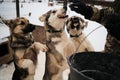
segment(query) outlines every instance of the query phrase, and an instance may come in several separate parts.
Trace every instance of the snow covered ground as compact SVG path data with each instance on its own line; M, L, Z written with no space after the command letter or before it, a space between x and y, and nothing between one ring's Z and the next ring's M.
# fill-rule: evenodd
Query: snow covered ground
M38 20L39 16L48 11L51 9L57 8L61 7L62 4L57 5L55 4L54 6L50 7L48 7L48 3L44 1L45 2L40 3L36 2L32 3L20 3L20 15L21 17L25 17L29 19L31 23L39 25L43 25L43 23ZM88 38L95 49L97 51L101 51L105 48L104 47L106 36L107 33L105 28L103 27L101 27L100 26L102 26L101 25L95 22L91 21L85 19L85 21L88 21L88 26L84 31L85 34L87 35L92 31L95 29L96 29L94 32L91 33L87 38ZM9 2L4 2L0 4L0 16L6 19L12 19L16 17L16 14L15 3ZM4 67L0 67L0 80L11 80L11 76L13 72L14 68L13 63L10 64L10 65L3 68ZM83 16L74 12L69 9L68 8L68 13L69 17L74 15L81 16L83 18L84 18ZM45 62L41 60L45 60L45 57L41 57L39 61ZM42 73L43 76L44 71L43 72L44 69L43 70L44 66L43 68L44 64L43 62L42 64L43 66L40 68L42 68L41 70L43 71ZM29 16L29 13L31 13L31 16ZM39 56L46 56L42 54L42 55ZM99 27L98 29L95 28ZM36 80L38 80L37 78Z

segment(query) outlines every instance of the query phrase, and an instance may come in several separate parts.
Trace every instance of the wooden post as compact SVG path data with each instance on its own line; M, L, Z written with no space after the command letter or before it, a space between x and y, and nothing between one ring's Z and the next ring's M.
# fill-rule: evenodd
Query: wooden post
M20 13L19 6L19 0L16 0L16 17L20 17Z

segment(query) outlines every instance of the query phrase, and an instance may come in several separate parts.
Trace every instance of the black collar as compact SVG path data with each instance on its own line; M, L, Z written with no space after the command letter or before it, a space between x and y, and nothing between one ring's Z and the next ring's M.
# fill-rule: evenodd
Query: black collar
M64 28L60 30L58 30L54 29L51 25L48 24L50 23L46 23L47 27L48 25L48 30L46 30L47 32L52 33L62 33Z
M24 49L24 48L27 48L30 46L34 43L34 40L32 42L29 42L29 43L23 43L23 41L22 40L16 41L13 40L13 36L10 36L10 46L12 49ZM31 36L31 35L30 35ZM32 38L32 37L31 38Z
M30 47L32 43L27 45L25 44L21 44L18 42L11 42L10 47L13 49L24 49L29 47L29 45Z
M59 33L60 32L61 34L62 30L58 30L50 29L48 30L47 31L47 32L52 33Z
M80 36L81 34L82 36L82 31L80 34L72 35L70 33L70 37L76 37L76 38Z

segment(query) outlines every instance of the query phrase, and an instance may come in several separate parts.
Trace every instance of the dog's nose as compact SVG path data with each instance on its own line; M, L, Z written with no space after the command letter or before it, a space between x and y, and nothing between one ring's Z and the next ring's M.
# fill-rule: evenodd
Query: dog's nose
M24 33L28 33L33 31L35 29L35 25L31 24L27 24L29 25L24 29L23 30Z
M29 24L30 28L31 33L35 28L35 25L31 24Z

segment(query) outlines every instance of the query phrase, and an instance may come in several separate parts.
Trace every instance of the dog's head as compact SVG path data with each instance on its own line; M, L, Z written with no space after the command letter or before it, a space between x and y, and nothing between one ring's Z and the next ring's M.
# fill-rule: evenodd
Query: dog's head
M39 20L45 23L45 26L47 30L51 29L56 30L58 31L63 29L65 22L68 16L69 15L66 15L67 8L65 7L63 7L63 8L51 10L41 16L40 16Z
M82 18L75 16L73 16L69 18L66 22L66 24L67 30L71 37L74 36L72 37L77 37L81 35L84 28L87 27L88 22L85 22Z
M8 20L3 20L3 22L9 26L11 33L21 33L25 34L31 32L35 29L35 26L29 23L29 20L23 17L17 17L19 18Z
M31 33L35 28L35 25L30 24L28 19L21 17L18 18L9 20L3 20L4 23L7 24L10 29L11 35L11 43L12 47L17 47L21 47L21 45L26 46L32 45L30 44L34 42L32 41L34 41L32 36ZM18 45L18 44L22 44L19 46Z

